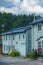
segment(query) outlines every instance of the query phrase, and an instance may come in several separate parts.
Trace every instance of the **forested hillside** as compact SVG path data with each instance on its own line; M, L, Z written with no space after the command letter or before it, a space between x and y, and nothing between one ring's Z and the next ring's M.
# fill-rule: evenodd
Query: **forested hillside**
M33 21L34 18L34 14L28 15L28 16L24 14L25 15L14 15L10 13L4 13L6 12L2 13L0 11L0 33L3 32L4 32L13 28L17 28L23 26L29 25L29 23ZM35 16L35 19L37 19L41 17L42 16ZM4 23L4 27L3 25ZM3 29L4 29L4 30L3 31Z

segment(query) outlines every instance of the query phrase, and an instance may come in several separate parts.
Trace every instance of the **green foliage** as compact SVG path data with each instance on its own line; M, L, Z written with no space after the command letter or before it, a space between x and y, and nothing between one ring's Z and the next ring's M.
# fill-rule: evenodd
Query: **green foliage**
M25 15L14 15L10 13L4 13L6 12L2 13L0 11L0 33L3 32L5 32L11 29L20 27L30 25L28 24L32 22L34 18L34 14L29 15L31 14L28 15L28 16L24 14ZM35 18L37 19L41 17L42 16L36 16ZM6 25L2 28L2 24ZM1 30L4 29L4 31Z
M20 56L20 53L18 52L19 51L13 50L10 55L11 56L13 57Z
M37 59L37 51L35 49L33 52L32 50L29 54L29 58L33 59Z

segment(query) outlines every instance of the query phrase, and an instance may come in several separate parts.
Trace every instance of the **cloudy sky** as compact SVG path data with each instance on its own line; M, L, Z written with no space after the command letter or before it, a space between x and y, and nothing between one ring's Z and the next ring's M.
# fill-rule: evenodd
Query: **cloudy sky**
M34 12L37 14L41 14L39 15L43 16L43 0L0 0L0 11L3 12L7 12L8 13L9 12L15 14L27 14L27 15L31 13L35 13Z

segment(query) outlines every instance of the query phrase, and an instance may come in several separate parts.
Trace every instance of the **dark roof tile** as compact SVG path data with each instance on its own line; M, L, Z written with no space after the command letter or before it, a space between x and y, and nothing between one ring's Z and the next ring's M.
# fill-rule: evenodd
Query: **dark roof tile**
M43 18L41 18L39 19L34 21L30 24L34 24L38 23L43 22Z
M12 33L16 33L23 32L29 29L31 29L31 26L24 26L26 27L22 27L13 29L1 34L2 35L11 34Z

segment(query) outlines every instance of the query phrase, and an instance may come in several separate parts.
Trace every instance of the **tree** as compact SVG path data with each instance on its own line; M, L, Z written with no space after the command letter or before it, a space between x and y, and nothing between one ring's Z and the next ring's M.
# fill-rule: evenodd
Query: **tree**
M34 18L34 14L29 15L31 14L28 15L28 16L24 14L25 15L14 15L10 13L4 13L6 12L2 13L0 11L0 34L2 31L2 26L4 23L4 32L14 28L16 28L29 25L29 23L31 23L32 22ZM35 19L41 18L41 16L35 16Z

